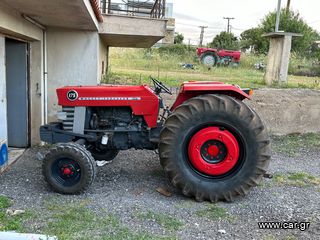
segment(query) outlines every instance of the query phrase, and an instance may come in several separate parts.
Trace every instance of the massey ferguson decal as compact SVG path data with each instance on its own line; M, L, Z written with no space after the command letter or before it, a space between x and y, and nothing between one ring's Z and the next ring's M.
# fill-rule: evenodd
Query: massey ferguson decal
M71 91L68 91L67 96L68 100L73 101L74 101L78 98L78 94L77 91L73 90L69 90Z
M79 99L80 101L97 100L105 100L112 101L127 100L131 101L136 100L141 100L141 97L80 97Z

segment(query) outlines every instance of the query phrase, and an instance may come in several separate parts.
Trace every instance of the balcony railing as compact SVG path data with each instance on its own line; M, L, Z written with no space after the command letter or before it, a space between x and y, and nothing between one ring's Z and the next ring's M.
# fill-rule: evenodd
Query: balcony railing
M134 16L161 19L165 17L166 0L101 0L100 5L100 9L102 14L110 14L121 15Z

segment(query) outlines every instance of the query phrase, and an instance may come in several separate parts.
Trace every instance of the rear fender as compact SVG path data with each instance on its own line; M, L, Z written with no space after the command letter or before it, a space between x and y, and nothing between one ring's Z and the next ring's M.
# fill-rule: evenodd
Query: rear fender
M197 48L197 53L198 57L200 57L205 53L211 52L212 53L217 53L218 50L213 48Z
M233 97L242 101L245 99L251 99L250 95L248 94L237 86L229 84L225 84L220 82L189 82L185 83L181 86L180 91L174 103L171 108L171 112L172 111L186 101L190 99L201 95L208 94L222 94L227 95Z

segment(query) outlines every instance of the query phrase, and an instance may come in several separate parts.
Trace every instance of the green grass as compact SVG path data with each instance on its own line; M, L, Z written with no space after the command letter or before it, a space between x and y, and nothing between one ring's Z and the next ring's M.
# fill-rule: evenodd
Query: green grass
M213 205L207 208L196 211L196 215L199 217L208 218L206 219L215 220L224 219L231 220L231 216L230 215L225 208L220 207L216 205Z
M298 172L294 173L280 174L275 174L273 178L273 181L278 184L280 185L284 185L300 187L306 187L315 186L319 187L320 185L320 178L309 174L304 172Z
M0 196L0 231L34 232L40 233L49 236L57 236L59 240L85 240L89 239L110 240L144 240L177 239L171 236L165 237L159 236L143 231L134 231L123 225L120 219L115 215L102 210L98 214L89 209L87 201L81 201L71 204L65 204L57 202L56 199L47 201L44 205L44 209L39 210L35 213L36 210L28 210L23 214L15 216L8 216L5 211L12 205L12 201L8 198L4 196ZM156 219L168 229L175 229L180 225L173 219L167 219L161 215L155 215Z
M107 83L128 84L136 84L150 83L149 76L156 77L169 86L174 87L179 86L182 82L191 80L206 81L220 81L232 84L237 84L243 87L260 88L265 87L264 78L264 72L254 69L253 65L261 60L266 62L266 56L259 56L247 54L242 54L240 67L236 68L230 67L214 67L209 72L208 68L200 64L194 52L190 52L185 55L181 55L173 53L169 54L162 54L156 50L128 49L112 48L110 52L110 61L108 74L103 81ZM291 76L288 77L288 84L280 87L293 88L305 88L320 89L320 77L311 77ZM196 70L182 69L180 63L192 63L196 65ZM296 58L292 57L292 62L297 62Z
M276 238L272 235L268 234L268 235L263 236L262 240L276 240Z
M280 238L278 238L272 235L268 234L268 235L263 236L262 240L275 240ZM286 235L288 236L284 236L281 238L280 239L285 240L296 240L297 238L293 235Z
M159 213L149 210L146 212L138 212L136 213L136 217L141 220L151 220L156 222L165 229L169 231L177 231L184 226L184 225L183 221L177 218L169 216L168 214Z
M183 201L182 201L175 204L175 207L178 209L187 209L189 210L193 208L196 204L196 202L192 199L188 199Z
M112 76L105 80L107 83L118 84L130 84L137 85L146 83L147 84L151 84L149 77L152 76L157 78L167 85L171 87L176 87L180 86L183 82L192 80L203 81L220 81L232 84L237 84L243 87L259 88L264 86L262 73L236 69L228 69L216 68L209 71L205 71L197 70L193 71L187 70L181 70L161 72L156 72L158 71L148 69L144 70L131 69L119 68L112 68L111 73Z
M33 212L31 211L26 211L25 213L13 216L7 215L6 210L12 206L12 202L10 199L5 196L0 196L0 231L16 231L21 232L25 230L24 223L29 219L33 217Z
M2 211L10 207L11 206L11 202L9 198L5 196L0 196L0 211Z
M309 133L307 134L292 134L284 136L274 136L273 139L273 143L274 141L273 147L276 152L279 152L293 157L299 155L300 152L302 148L315 149L319 148L320 146L320 134L314 133Z
M79 202L81 203L63 205L55 203L51 203L47 205L47 209L51 214L47 220L46 218L46 225L43 230L48 235L53 235L58 236L59 240L86 239L92 239L113 240L117 239L122 240L131 239L135 240L154 239L174 239L171 237L163 237L149 234L148 232L135 232L123 225L118 217L112 214L104 212L97 214L87 208L87 202Z

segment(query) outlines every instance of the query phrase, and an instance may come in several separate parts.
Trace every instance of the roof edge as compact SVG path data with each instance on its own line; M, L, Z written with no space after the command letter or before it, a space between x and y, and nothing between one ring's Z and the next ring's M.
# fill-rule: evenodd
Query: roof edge
M99 8L99 5L97 0L90 0L91 5L93 9L95 15L98 21L99 22L103 22L103 18Z

